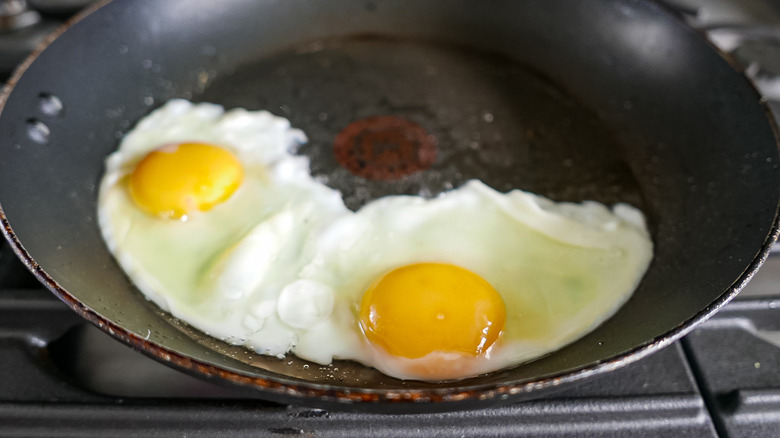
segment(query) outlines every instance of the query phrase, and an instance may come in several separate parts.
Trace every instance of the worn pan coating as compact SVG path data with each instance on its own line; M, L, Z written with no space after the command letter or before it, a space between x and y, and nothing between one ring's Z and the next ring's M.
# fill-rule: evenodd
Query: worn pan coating
M391 412L470 408L526 398L633 362L675 341L730 300L757 270L776 238L779 177L775 126L764 104L738 68L669 10L653 2L629 0L546 1L327 0L117 1L100 6L70 26L15 74L6 92L0 122L0 198L4 233L20 257L43 283L74 310L115 337L160 360L195 375L255 388L259 398L317 406L340 405ZM419 193L428 196L477 176L503 191L517 186L560 200L626 201L645 210L656 247L655 260L635 295L613 318L577 342L532 363L454 383L425 383L396 380L350 362L324 368L298 360L261 357L206 337L160 311L137 292L110 257L99 236L95 218L96 189L106 156L138 119L173 96L270 111L292 119L312 140L301 152L312 157L312 169L342 191L350 208L387 193ZM400 180L367 182L339 166L332 151L333 137L351 121L374 115L392 115L416 122L438 139L439 158L430 170Z

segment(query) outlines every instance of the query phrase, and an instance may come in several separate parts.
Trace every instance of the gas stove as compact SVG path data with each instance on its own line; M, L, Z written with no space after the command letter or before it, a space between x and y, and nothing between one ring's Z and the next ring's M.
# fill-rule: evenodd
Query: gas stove
M0 241L0 436L129 436L374 436L393 437L485 436L712 437L777 437L780 433L780 250L776 251L744 291L721 312L680 341L645 359L546 397L498 408L437 414L383 415L323 410L265 402L256 398L254 391L217 385L173 370L117 342L76 315L41 286L16 258L7 244ZM746 72L780 115L780 2L768 0L676 0L667 2L744 66ZM15 0L0 2L0 74L6 76L47 34L90 1L82 0Z

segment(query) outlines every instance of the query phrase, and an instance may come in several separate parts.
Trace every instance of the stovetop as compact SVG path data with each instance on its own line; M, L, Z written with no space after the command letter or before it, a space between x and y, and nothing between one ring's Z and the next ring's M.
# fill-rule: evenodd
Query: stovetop
M384 415L331 411L259 401L253 392L234 387L223 387L173 370L117 342L76 315L41 286L16 258L7 244L0 241L0 436L92 437L121 436L339 436L422 437L457 436L740 437L780 437L780 251L773 253L752 282L731 304L680 341L636 363L543 398L497 408L440 414ZM707 29L712 39L746 66L746 71L769 100L780 97L780 2L768 0L670 0L693 24ZM29 1L40 12L35 21L16 30L0 32L0 75L5 75L56 25L89 0ZM15 0L12 7L24 7L24 1ZM777 110L780 103L769 102Z

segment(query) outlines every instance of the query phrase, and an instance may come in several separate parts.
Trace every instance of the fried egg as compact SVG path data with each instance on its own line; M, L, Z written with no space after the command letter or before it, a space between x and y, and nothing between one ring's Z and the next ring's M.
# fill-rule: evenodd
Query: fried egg
M372 201L354 213L344 206L340 193L310 176L308 159L293 153L306 136L283 119L264 111L229 110L210 103L195 104L176 98L150 114L124 137L117 151L108 157L98 199L99 226L109 249L137 288L163 309L210 335L264 354L283 357L288 353L324 365L338 358L357 361L396 378L434 381L464 378L509 367L548 354L587 334L617 311L638 285L651 260L653 248L641 211L621 203L610 208L596 202L560 203L518 189L503 194L474 179L431 200L415 196L390 196Z

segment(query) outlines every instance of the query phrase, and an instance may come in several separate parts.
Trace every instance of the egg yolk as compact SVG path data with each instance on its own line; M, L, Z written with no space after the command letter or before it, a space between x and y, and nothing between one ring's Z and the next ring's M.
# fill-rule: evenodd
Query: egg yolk
M148 154L136 167L130 176L129 184L131 196L138 205L148 212L165 218L182 219L196 211L207 211L216 205L228 199L241 183L243 176L243 170L241 164L234 155L222 148L213 145L201 143L180 143L161 147Z
M453 265L434 263L419 263L398 268L380 277L369 286L362 299L359 320L366 337L372 344L380 346L389 354L407 358L420 358L434 352L458 353L475 357L483 355L496 340L504 326L506 316L504 302L496 290L483 278L465 269Z

